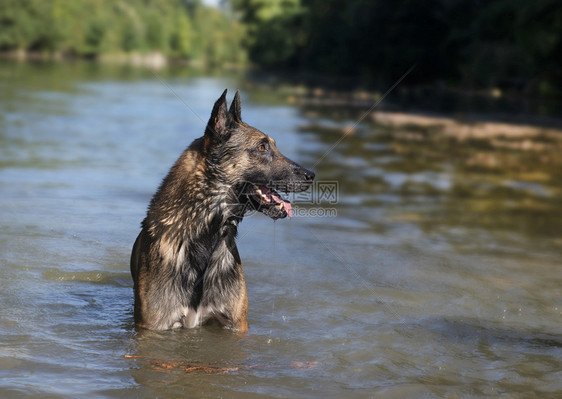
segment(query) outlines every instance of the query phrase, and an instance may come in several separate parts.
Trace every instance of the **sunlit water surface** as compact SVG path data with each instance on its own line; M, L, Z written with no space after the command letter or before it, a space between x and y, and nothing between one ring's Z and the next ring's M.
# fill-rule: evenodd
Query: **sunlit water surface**
M562 302L561 298L562 180L557 153L528 154L486 147L477 142L455 143L409 141L383 127L365 122L330 150L342 136L342 127L352 125L360 115L334 115L330 111L291 106L275 87L256 89L241 77L207 76L181 70L160 73L170 89L149 71L87 64L8 64L0 64L0 397L436 397L495 397L502 394L559 398L562 393ZM274 222L260 214L247 217L240 226L238 243L248 287L250 331L243 336L216 328L158 332L135 331L132 314L133 294L128 262L130 251L152 194L183 148L202 133L214 101L225 88L236 89L242 88L243 119L274 137L282 153L316 171L318 182L337 183L335 198L328 190L300 208L312 216ZM490 168L473 160L483 153L498 158L500 167Z

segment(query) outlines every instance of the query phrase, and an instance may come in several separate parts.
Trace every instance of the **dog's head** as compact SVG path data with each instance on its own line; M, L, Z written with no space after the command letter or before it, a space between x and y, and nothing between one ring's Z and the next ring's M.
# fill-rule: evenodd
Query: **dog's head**
M292 161L279 152L276 146L275 140L257 129L242 122L240 96L237 90L229 110L227 106L225 89L222 95L215 103L204 136L204 151L209 166L215 175L219 177L229 188L234 195L235 200L246 208L255 209L274 219L282 218L292 215L291 203L281 197L277 190L287 193L304 191L310 186L315 176L313 172Z

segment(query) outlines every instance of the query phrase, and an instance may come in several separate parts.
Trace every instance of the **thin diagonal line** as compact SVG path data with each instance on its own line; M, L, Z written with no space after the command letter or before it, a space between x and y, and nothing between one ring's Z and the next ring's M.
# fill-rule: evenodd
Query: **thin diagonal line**
M362 283L365 288L369 290L378 301L383 304L394 317L402 321L402 319L396 311L381 298L377 294L374 287L353 268L350 264L346 262L329 246L322 240L313 232L311 230L307 229L316 239L319 242L342 264Z
M176 98L182 102L200 121L205 125L206 123L186 102L174 91L172 87L171 87L164 81L162 77L158 75L155 71L151 70L152 73L160 82L162 84L166 87L174 94Z
M364 113L352 127L348 129L340 139L326 151L315 164L316 167L347 135L349 135L358 124L395 89L415 67L417 64L413 64L401 77L387 92ZM355 275L358 280L369 290L372 292L376 299L384 305L397 318L401 317L383 300L376 294L374 288L354 269L336 253L323 241L318 238L317 235L312 232L310 233L341 263L351 272ZM162 84L172 92L178 100L179 100L204 124L206 123L159 75L155 71L151 70L152 73L159 81ZM243 239L250 232L248 231L239 239ZM201 277L197 279L196 283L203 278Z
M314 168L345 138L352 132L359 123L361 123L364 118L371 113L373 109L379 105L406 77L415 68L417 64L413 64L384 94L381 98L374 103L355 123L353 126L347 129L337 142L332 145L316 162L313 167Z

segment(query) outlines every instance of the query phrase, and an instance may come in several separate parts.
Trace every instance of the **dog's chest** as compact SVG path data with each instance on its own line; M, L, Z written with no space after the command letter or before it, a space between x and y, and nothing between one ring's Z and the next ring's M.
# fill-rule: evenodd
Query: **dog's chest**
M176 322L172 328L180 328L182 327L187 328L191 328L195 327L200 326L212 317L212 310L210 307L206 307L200 306L196 310L192 308L188 307L183 307L181 310L182 315L181 322Z

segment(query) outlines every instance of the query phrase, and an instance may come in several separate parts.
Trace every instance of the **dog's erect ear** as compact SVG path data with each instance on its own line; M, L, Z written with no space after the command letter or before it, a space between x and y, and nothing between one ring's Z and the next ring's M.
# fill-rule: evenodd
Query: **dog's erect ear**
M237 89L229 111L234 121L238 123L242 122L241 115L241 103L239 91Z
M226 96L227 90L225 90L219 99L215 103L208 123L205 132L205 143L217 142L224 142L230 137L230 127L233 121L233 118L227 108Z

